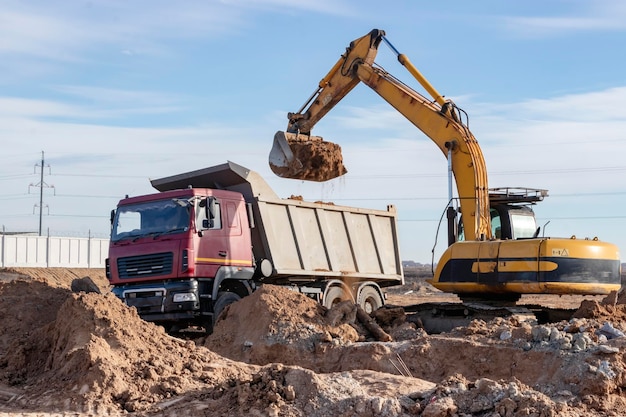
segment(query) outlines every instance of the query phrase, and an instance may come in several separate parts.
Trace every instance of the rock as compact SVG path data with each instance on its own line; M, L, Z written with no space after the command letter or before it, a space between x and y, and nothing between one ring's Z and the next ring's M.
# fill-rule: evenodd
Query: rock
M96 293L100 294L101 292L99 288L89 276L85 276L85 277L72 280L71 284L71 288L72 292L76 292Z

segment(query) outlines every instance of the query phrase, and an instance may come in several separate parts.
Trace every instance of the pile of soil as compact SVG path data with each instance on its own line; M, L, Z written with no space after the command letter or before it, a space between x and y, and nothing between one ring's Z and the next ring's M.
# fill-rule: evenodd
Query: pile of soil
M145 321L111 294L102 270L18 269L0 271L0 414L9 416L26 415L111 415L172 416L176 415L267 416L410 416L438 417L457 416L626 416L626 401L621 394L626 384L626 295L620 294L583 302L572 320L541 325L512 318L501 318L486 322L478 320L447 333L429 335L405 321L397 308L383 308L373 317L391 340L378 342L348 304L341 303L329 311L303 295L275 286L264 285L257 292L227 307L210 336L171 337L160 327ZM71 284L87 278L96 288Z

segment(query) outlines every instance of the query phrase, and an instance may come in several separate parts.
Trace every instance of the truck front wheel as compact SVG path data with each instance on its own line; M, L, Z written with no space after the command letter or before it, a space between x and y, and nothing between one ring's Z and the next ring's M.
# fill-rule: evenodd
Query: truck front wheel
M219 319L220 314L222 313L227 306L241 299L241 298L238 294L231 292L219 292L213 310L213 318L212 322L213 326L216 324Z

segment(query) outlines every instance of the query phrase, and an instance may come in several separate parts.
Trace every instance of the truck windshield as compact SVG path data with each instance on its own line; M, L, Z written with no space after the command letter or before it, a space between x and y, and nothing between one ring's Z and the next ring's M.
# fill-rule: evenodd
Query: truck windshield
M155 201L123 206L119 206L116 212L111 235L111 241L118 241L123 239L139 237L151 235L156 236L167 233L183 232L188 230L190 225L190 215L188 206L182 206L171 200L159 200Z

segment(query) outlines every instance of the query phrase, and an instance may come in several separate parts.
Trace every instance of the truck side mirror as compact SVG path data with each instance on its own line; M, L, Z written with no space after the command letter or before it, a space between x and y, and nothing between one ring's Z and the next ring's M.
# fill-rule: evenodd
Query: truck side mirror
M200 205L202 207L203 205L205 212L205 217L202 222L202 229L209 229L214 226L214 222L216 206L216 201L215 197L210 196L203 200Z
M115 216L116 211L113 209L112 211L111 209L110 216L110 222L112 228L113 226L113 224Z

